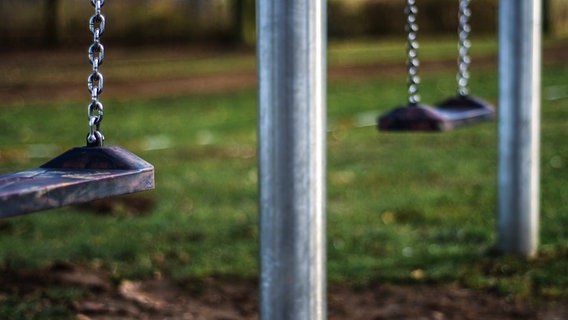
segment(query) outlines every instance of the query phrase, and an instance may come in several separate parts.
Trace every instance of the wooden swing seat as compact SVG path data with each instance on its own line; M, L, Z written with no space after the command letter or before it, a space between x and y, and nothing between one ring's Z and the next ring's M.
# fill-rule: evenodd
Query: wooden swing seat
M149 163L123 148L116 146L108 147L81 147L73 148L41 166L33 169L0 174L0 218L4 218L42 210L80 203L111 196L147 190L154 188L154 167Z

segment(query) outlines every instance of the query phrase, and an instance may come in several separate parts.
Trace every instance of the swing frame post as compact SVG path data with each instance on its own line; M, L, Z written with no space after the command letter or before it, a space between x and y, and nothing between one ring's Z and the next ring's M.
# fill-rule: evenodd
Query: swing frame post
M325 191L326 99L326 0L258 0L257 5L258 132L260 237L260 254L259 309L260 319L268 320L291 319L326 319L326 270Z
M511 253L531 257L537 254L539 222L539 174L540 132L540 106L541 90L540 86L541 70L541 0L500 0L499 5L499 118L498 122L499 132L498 189L498 248L501 253Z

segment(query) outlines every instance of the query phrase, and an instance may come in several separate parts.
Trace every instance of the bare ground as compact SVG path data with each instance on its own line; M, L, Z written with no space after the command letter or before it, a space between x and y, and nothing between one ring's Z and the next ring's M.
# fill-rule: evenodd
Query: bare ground
M258 319L258 290L256 281L209 278L197 281L178 284L159 277L150 280L136 281L123 280L115 285L105 272L76 265L60 264L49 269L38 271L5 272L1 274L0 292L25 294L43 292L50 286L68 284L84 287L88 293L85 298L70 302L67 308L81 320L166 319L203 320ZM455 285L419 285L409 286L377 284L355 288L347 285L333 284L328 289L328 319L336 320L345 319L430 319L434 320L451 319L470 320L545 319L568 319L568 305L560 302L526 301L516 301L484 292L461 288Z
M258 319L258 287L256 281L210 278L194 282L176 283L161 277L140 281L124 280L115 284L104 271L76 265L59 265L45 270L0 272L0 295L12 293L24 294L32 292L44 292L50 285L73 284L85 288L89 294L83 299L70 303L67 307L81 320L158 319L205 319L209 320ZM430 319L434 320L457 319L483 319L487 320L526 319L568 319L568 302L527 300L517 301L488 292L466 289L456 285L416 285L412 286L377 284L354 288L346 284L331 284L328 289L328 319ZM138 79L108 83L105 96L141 97L198 92L220 92L254 87L256 83L255 72L227 72L202 76L189 75L182 77L144 80ZM86 96L85 84L64 82L46 83L34 85L4 81L0 85L0 100L3 104L21 101L56 101L81 99ZM10 64L43 63L65 64L84 63L75 56L64 52L40 53L34 52L25 54L17 53L0 54L0 70L9 70ZM369 65L334 67L328 70L330 80L348 80L404 72L404 66L377 63ZM544 62L566 61L565 54L568 42L545 49ZM423 69L450 68L456 63L452 59L425 63ZM496 57L487 57L475 60L478 67L495 67ZM42 57L40 63L35 59Z

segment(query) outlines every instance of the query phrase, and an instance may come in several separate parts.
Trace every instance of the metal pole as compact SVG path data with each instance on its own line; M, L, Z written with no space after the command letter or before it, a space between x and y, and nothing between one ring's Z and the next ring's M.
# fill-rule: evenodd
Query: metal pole
M499 5L499 119L498 210L498 246L502 253L515 253L531 257L536 254L538 242L539 218L539 170L540 124L541 24L541 0L500 0Z
M326 80L326 0L257 0L258 123L259 188L260 224L260 319L270 320L287 319L326 319L326 265L325 204Z

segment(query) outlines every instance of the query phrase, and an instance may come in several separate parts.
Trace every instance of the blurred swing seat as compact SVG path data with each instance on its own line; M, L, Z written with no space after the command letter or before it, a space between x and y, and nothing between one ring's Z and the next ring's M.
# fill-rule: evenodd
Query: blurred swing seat
M491 120L495 118L495 111L493 106L487 102L472 96L457 96L446 100L434 107L421 104L399 106L379 117L378 121L378 129L382 131L443 131Z

